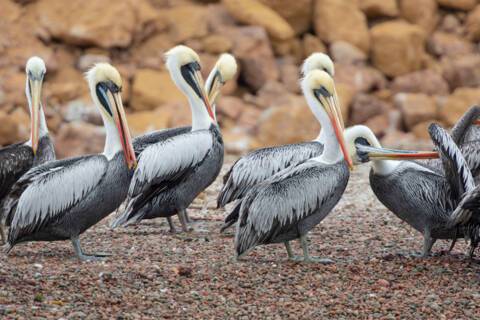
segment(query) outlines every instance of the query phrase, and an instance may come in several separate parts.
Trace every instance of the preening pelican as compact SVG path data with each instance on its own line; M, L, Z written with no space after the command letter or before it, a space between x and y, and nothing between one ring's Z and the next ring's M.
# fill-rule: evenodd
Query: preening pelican
M50 162L36 167L27 172L14 186L11 194L19 197L7 197L10 228L7 247L8 251L19 243L29 241L50 241L70 239L77 255L82 260L96 260L101 258L100 254L88 255L82 251L79 239L80 235L115 210L125 199L132 174L132 170L137 164L121 99L122 80L117 70L109 64L102 63L94 66L87 74L88 83L93 100L99 109L106 129L106 137L105 148L102 154L83 156Z
M126 210L113 222L112 227L137 223L143 219L151 219L159 217L168 217L178 214L184 231L187 231L186 210L196 196L211 184L217 176L223 163L224 150L222 137L217 125L201 76L199 58L197 54L189 48L184 46L178 46L168 51L166 64L174 82L188 98L192 111L192 128L190 132L174 136L162 141L150 145L141 153L138 166L131 183L128 195Z
M0 234L2 242L6 242L6 236L4 227L6 216L1 204L3 200L8 194L16 181L31 168L56 158L53 144L49 134L41 101L41 95L42 85L46 69L44 61L38 57L32 57L27 61L26 68L26 92L31 119L31 130L30 139L26 142L17 143L0 149Z
M306 236L308 232L328 215L340 199L347 185L349 177L349 167L353 165L346 148L343 134L344 126L340 116L340 110L333 80L328 73L318 70L313 70L308 73L302 81L302 90L314 114L322 126L322 140L324 149L321 155L305 161L295 166L287 168L264 181L252 187L237 204L239 212L239 218L236 229L235 246L237 257L241 257L258 245L274 243L284 243L286 247L289 258L295 259L289 241L300 238L305 261L329 262L328 260L314 259L309 256Z
M324 148L323 144L325 138L320 130L318 137L312 141L305 142L258 149L247 154L237 160L223 178L224 185L217 198L217 208L226 206L230 202L240 199L255 185L269 178L278 172L290 166L295 166L308 159L321 155ZM334 75L334 66L332 61L327 54L320 53L314 53L307 58L302 67L302 73L305 75L314 70L322 70L328 73L332 78ZM239 214L237 205L234 210L225 218L225 222L221 229L221 233L237 221Z
M370 184L373 191L379 200L398 217L423 234L424 242L422 256L428 256L434 243L438 239L455 239L464 235L464 229L450 226L451 214L457 207L464 192L471 191L474 186L474 181L467 163L461 152L448 133L437 125L432 124L429 129L430 136L438 149L442 160L443 168L439 168L418 162L396 160L426 159L439 157L437 152L410 152L382 149L377 139L368 127L362 126L354 127L355 132L347 142L351 152L355 155L354 162L371 161Z

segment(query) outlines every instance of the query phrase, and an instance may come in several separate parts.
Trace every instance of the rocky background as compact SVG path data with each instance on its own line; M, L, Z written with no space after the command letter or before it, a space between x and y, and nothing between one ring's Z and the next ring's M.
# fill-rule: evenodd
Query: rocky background
M43 93L50 129L55 137L59 157L98 151L102 149L104 133L99 116L91 101L83 74L94 62L109 61L119 69L124 79L123 99L128 111L128 120L133 136L159 128L189 124L190 114L186 99L173 85L164 66L163 53L176 44L185 44L200 52L205 77L221 52L232 52L238 60L240 68L238 78L227 85L217 107L227 149L232 152L242 152L252 148L311 139L317 135L319 127L306 105L298 87L299 65L310 53L319 51L328 53L335 62L337 88L348 125L363 123L371 127L387 145L407 144L418 138L427 138L426 127L433 120L449 126L471 105L480 102L480 59L478 42L480 38L480 3L476 0L226 0L220 1L156 0L36 0L0 0L0 146L28 138L29 118L24 91L25 80L24 65L30 55L39 55L46 61L48 70Z

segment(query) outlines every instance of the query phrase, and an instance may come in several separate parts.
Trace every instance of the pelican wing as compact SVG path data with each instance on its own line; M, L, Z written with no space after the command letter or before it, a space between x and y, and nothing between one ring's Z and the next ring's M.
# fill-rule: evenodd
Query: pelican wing
M474 106L469 109L455 125L452 129L451 136L453 140L456 144L460 146L469 141L475 140L480 138L476 132L479 131L475 124L473 122L480 117L480 106Z
M138 159L140 155L148 146L163 141L171 137L181 134L187 133L191 131L191 126L183 126L185 127L171 128L159 130L152 132L136 137L133 141L133 146L136 155Z
M283 146L260 149L252 152L239 159L235 163L224 177L224 185L218 196L217 203L217 207L223 207L228 203L243 197L253 186L269 178L278 172L290 166L295 166L304 161L320 155L323 151L323 144L316 142L310 142L308 143L292 144Z
M25 144L19 143L4 148L0 150L0 199L7 195L14 183L26 172L30 169L33 164L33 153L31 148Z
M339 199L345 188L348 180L348 171L340 165L330 166L320 164L314 161L308 161L293 168L288 168L250 190L242 200L240 204L240 211L235 240L237 255L245 254L250 249L259 244L271 242L279 236L295 228L299 222L320 210L324 210L323 214L327 215L330 208L325 207L325 203L330 202L335 196Z
M106 158L101 155L94 155L50 162L34 168L25 174L17 183L12 191L21 194L18 200L13 203L10 212L14 214L9 218L11 224L11 230L9 234L9 241L12 242L23 235L35 232L50 221L58 218L85 198L101 181L106 171L108 163Z
M435 145L439 149L443 166L445 171L445 175L449 182L453 199L460 199L464 192L470 191L474 189L475 185L473 177L469 167L466 161L458 147L447 132L443 128L433 123L429 128L429 133Z
M209 130L199 130L175 136L149 146L142 152L138 165L131 182L129 192L129 197L132 198L138 195L147 189L153 184L157 185L176 179L181 176L187 171L193 168L205 158L213 144L213 136Z

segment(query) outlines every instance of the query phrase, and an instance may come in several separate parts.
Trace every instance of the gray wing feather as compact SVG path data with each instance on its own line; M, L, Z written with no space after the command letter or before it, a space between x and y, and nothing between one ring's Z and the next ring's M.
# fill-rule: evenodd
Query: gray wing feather
M472 133L478 130L473 122L480 117L480 106L474 106L469 109L455 125L452 129L451 136L454 142L458 145L463 145L466 141L470 141L473 138L480 138L476 137L474 133L472 138Z
M336 178L339 178L326 166L322 166L312 161L308 161L292 169L286 169L273 177L251 189L243 199L241 204L239 221L237 225L235 244L238 255L242 255L255 246L274 238L278 234L295 226L303 219L318 210L325 201L334 194L339 184Z
M132 142L136 156L138 157L147 147L151 145L165 140L174 136L190 132L191 130L191 126L187 126L183 127L171 128L159 130L142 135L134 138Z
M169 179L173 176L178 176L179 172L186 170L203 160L213 145L213 137L209 130L200 130L172 137L166 140L149 146L143 151L129 188L129 197L132 198L140 193L153 182L157 183Z
M59 161L51 162L44 166L40 166L30 170L18 183L24 183L29 179L29 184L24 190L19 199L12 219L10 237L16 238L17 233L34 230L48 221L62 214L67 210L78 203L98 185L105 174L108 163L105 157L101 156L91 156L78 159L82 161L66 162Z
M278 172L288 167L297 165L302 162L309 159L320 155L323 150L323 144L316 142L310 142L308 143L294 144L277 147L265 148L254 151L237 160L224 178L224 185L218 196L217 203L217 207L223 207L228 203L244 196L251 187L269 178Z

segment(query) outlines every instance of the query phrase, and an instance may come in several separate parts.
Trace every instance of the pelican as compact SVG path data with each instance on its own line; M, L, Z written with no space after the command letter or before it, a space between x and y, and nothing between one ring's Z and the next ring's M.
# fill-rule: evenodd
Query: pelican
M141 154L138 166L133 177L128 194L126 210L111 224L113 228L123 225L137 223L143 219L151 219L159 217L167 217L178 214L183 230L188 232L186 217L186 210L196 196L211 184L219 173L223 163L224 150L222 137L216 122L207 94L204 89L200 71L199 57L193 50L184 46L178 46L168 51L166 64L174 82L188 98L192 112L192 128L190 132L174 136L154 144L149 145Z
M367 126L353 126L351 137L347 142L350 152L355 155L354 164L371 160L370 183L371 187L378 199L382 203L398 217L423 234L424 241L422 254L423 258L429 255L433 246L437 239L455 239L463 236L463 229L450 226L449 222L453 212L457 207L463 193L472 190L474 183L469 167L457 145L453 142L452 137L437 125L433 124L429 127L430 135L439 152L411 152L383 149L375 136ZM439 169L434 166L410 161L399 161L397 160L430 159L437 158L440 152L443 168Z
M349 178L349 166L352 167L352 161L347 151L343 135L344 125L340 116L340 112L333 79L328 73L318 70L313 70L308 73L302 81L301 85L303 93L315 116L322 126L321 141L324 147L323 154L307 160L295 166L288 167L262 182L252 187L238 203L239 217L236 230L235 245L237 258L241 258L257 246L272 243L284 243L290 259L299 259L294 257L289 241L300 238L303 251L303 261L315 261L328 264L331 260L317 259L309 256L306 236L311 229L325 218L339 201L347 185Z
M15 182L25 173L33 167L51 160L55 160L55 153L53 144L49 134L41 101L41 95L42 85L46 69L44 61L41 58L34 56L27 61L26 68L26 93L31 119L31 129L30 138L28 141L15 144L0 149L0 203L7 196ZM0 234L2 243L6 243L6 234L4 229L5 217L0 205Z
M230 54L224 53L219 58L210 73L205 84L205 90L209 98L209 100L212 104L212 110L216 121L216 107L215 103L219 95L221 89L225 83L233 78L237 71L237 66L235 58ZM190 132L193 126L182 126L182 127L163 129L148 133L137 137L133 139L133 144L136 155L138 157L144 149L150 145L167 139L174 136ZM192 121L193 119L193 113L192 115Z
M320 131L320 135L312 141L305 142L258 149L249 153L237 160L223 178L223 186L217 198L217 208L224 207L231 202L240 199L255 185L269 178L278 172L290 166L295 166L308 159L321 155L324 149L322 131ZM305 75L314 70L322 70L328 73L332 78L334 75L334 66L332 61L327 54L319 53L314 53L307 58L302 67L302 73ZM237 210L233 210L225 219L224 224L221 229L222 232L235 223L238 219L238 213L239 206L235 206Z
M122 80L117 70L109 64L102 63L95 66L86 74L92 98L100 111L106 131L105 149L102 154L82 156L63 160L52 161L34 168L27 172L12 188L12 194L19 195L8 199L10 229L8 237L7 252L11 250L16 244L29 241L42 241L71 240L76 254L80 260L98 260L106 255L98 254L88 255L83 252L78 236L114 211L125 200L136 160L121 99Z

